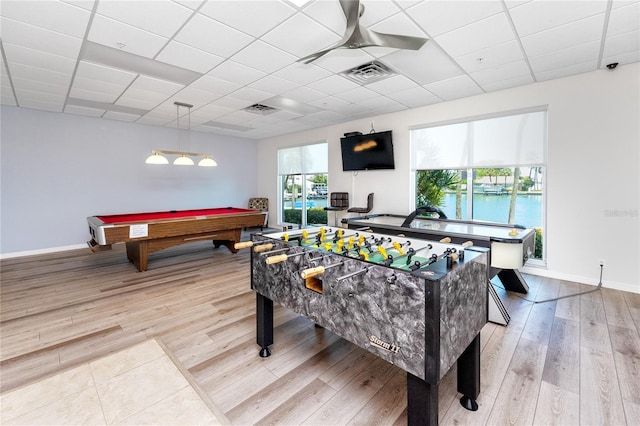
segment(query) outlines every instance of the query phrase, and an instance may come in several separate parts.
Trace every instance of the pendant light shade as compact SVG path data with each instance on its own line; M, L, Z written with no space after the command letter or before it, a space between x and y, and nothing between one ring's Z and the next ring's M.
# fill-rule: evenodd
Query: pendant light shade
M198 162L198 166L205 167L213 167L217 166L217 164L214 160L209 157L205 157L207 158L204 158Z
M157 151L153 151L152 155L147 158L145 162L147 164L167 164L169 163L166 157L165 157L158 152Z
M173 164L176 165L186 165L191 166L195 164L193 160L185 155L182 155L180 156L174 160Z
M161 154L178 156L173 162L174 165L185 165L192 166L196 164L191 157L203 157L198 163L198 166L207 167L214 167L218 164L207 154L188 152L176 150L177 151L159 150L152 150L152 155L147 158L145 162L147 164L169 164L168 159ZM178 139L177 146L179 149L180 121L180 107L184 107L188 108L187 119L188 117L187 134L187 150L189 146L190 132L190 111L193 105L180 102L173 102L176 106L176 113L177 117L176 121L176 125L178 132Z

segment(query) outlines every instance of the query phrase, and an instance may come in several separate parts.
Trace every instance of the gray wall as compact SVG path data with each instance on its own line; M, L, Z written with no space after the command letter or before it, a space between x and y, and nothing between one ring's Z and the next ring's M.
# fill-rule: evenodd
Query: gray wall
M0 251L2 255L84 244L89 238L86 216L149 211L229 206L246 207L248 198L257 195L257 150L255 141L191 131L189 151L210 153L219 165L214 168L146 165L144 161L153 149L175 150L178 142L177 129L12 107L2 105L0 154L1 160ZM183 136L180 140L180 150L187 150Z

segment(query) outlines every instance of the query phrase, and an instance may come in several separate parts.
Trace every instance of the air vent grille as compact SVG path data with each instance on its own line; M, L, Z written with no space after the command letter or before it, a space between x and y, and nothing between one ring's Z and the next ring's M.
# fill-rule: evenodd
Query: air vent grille
M242 110L252 113L263 115L267 115L277 111L277 109L266 105L260 104L254 104L252 105L247 107Z
M369 84L395 75L395 72L385 65L377 61L373 61L343 72L341 74L347 78L361 85Z

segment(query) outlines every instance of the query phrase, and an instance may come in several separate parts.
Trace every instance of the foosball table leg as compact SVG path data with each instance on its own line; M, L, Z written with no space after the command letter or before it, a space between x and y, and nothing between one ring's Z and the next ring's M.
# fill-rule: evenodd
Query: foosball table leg
M479 333L460 356L457 362L457 390L463 395L460 401L461 405L466 409L472 411L478 410L477 398L480 391L480 335Z
M267 347L273 343L273 301L270 299L256 292L257 333L257 343L261 348L258 356L265 358L271 355L270 349Z
M432 385L408 372L407 373L407 420L408 425L438 425L438 384Z

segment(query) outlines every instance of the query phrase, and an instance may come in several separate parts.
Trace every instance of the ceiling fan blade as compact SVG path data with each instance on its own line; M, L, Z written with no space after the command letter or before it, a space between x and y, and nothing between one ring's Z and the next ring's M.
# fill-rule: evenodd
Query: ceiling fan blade
M333 47L320 51L314 53L299 59L295 62L305 63L303 64L308 64L318 59L336 48L340 47L338 46L334 47Z
M418 50L429 40L426 38L393 34L379 33L371 30L367 30L367 36L371 40L373 45L406 50Z

